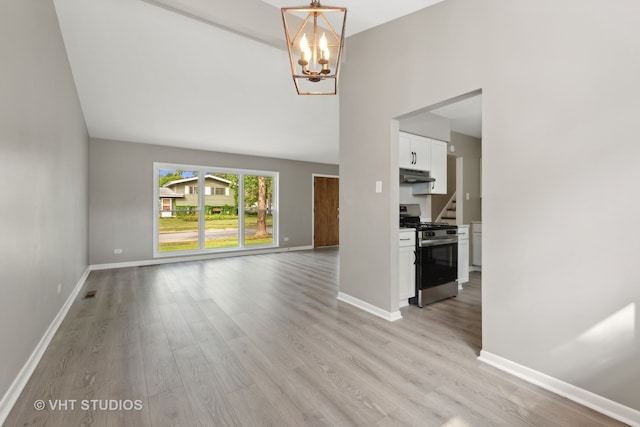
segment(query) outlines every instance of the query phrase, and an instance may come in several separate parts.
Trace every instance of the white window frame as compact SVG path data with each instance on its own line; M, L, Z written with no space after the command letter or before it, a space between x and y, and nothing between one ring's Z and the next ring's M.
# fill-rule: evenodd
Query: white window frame
M239 169L210 166L194 165L154 162L153 167L153 254L153 258L159 258L227 252L250 251L279 247L279 239L278 235L279 225L279 172L271 171ZM198 225L199 249L181 251L159 252L159 216L160 216L158 179L160 170L173 170L183 170L196 172L198 177ZM238 194L238 232L239 246L230 248L205 248L205 193L205 176L212 173L234 174L238 175L238 182L241 188ZM273 218L272 231L272 244L246 246L244 242L245 233L244 220L244 179L245 175L256 176L266 176L272 179L273 197L271 214Z

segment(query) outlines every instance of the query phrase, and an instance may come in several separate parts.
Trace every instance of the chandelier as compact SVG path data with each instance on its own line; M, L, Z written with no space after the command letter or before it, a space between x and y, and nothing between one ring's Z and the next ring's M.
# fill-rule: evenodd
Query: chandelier
M344 42L344 31L346 19L346 8L342 7L321 6L318 0L313 0L309 6L305 6L281 8L285 33L293 79L299 95L336 94L337 92L339 66ZM294 30L290 31L290 25Z

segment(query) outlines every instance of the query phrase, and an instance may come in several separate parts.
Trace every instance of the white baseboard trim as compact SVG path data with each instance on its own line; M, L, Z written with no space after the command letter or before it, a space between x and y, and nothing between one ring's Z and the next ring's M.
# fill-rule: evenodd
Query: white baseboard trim
M496 368L569 399L631 426L640 427L640 411L628 407L591 392L542 373L488 352L482 349L477 359Z
M472 265L469 267L469 271L471 272L476 271L480 271L480 272L482 271L482 267L480 266Z
M166 257L147 260L143 260L115 263L93 264L89 266L91 271L119 268L135 267L174 263L192 261L197 261L210 259L225 258L241 256L297 251L310 250L315 249L310 245L308 246L303 246L283 248L253 249L249 251L231 251L209 254L175 257Z
M20 371L7 391L0 401L0 425L3 425L12 409L41 359L44 353L83 286L91 270L88 267L80 278L69 296L53 320L23 367Z
M399 310L392 312L386 311L378 307L342 292L339 292L337 298L340 301L347 303L367 312L374 315L382 318L388 321L393 321L398 320L403 318Z

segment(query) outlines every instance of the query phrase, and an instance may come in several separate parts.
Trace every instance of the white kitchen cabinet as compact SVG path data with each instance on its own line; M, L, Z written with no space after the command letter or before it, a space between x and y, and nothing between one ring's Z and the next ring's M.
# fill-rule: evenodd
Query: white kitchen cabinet
M400 230L399 237L399 300L400 306L404 306L408 304L408 299L415 296L415 241L416 233L414 229Z
M414 155L411 146L411 135L401 132L399 134L399 168L405 168L412 169L413 167Z
M431 140L431 177L436 179L432 184L431 194L447 194L447 143L442 141Z
M435 194L447 194L447 142L430 139L430 176L436 180L433 182L413 184L412 189L412 194L416 195Z
M472 264L478 268L482 266L482 222L472 222L471 226L472 242Z
M427 171L431 170L431 141L427 138L421 136L400 132L399 135L399 167L416 170Z
M457 230L458 236L458 281L459 289L461 289L461 285L469 281L469 225L460 225Z

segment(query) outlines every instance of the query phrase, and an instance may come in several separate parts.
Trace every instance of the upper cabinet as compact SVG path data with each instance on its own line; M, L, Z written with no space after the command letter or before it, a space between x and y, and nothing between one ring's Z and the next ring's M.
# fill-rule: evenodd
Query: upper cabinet
M447 194L447 142L436 140L416 135L400 132L399 137L399 167L410 169L428 171L435 180L434 182L412 184L412 193L415 195L434 194Z
M429 171L431 168L431 148L429 139L421 136L400 132L399 137L399 167L416 170Z
M431 140L431 177L435 178L435 180L432 184L430 194L447 194L447 143L442 141L435 140Z

